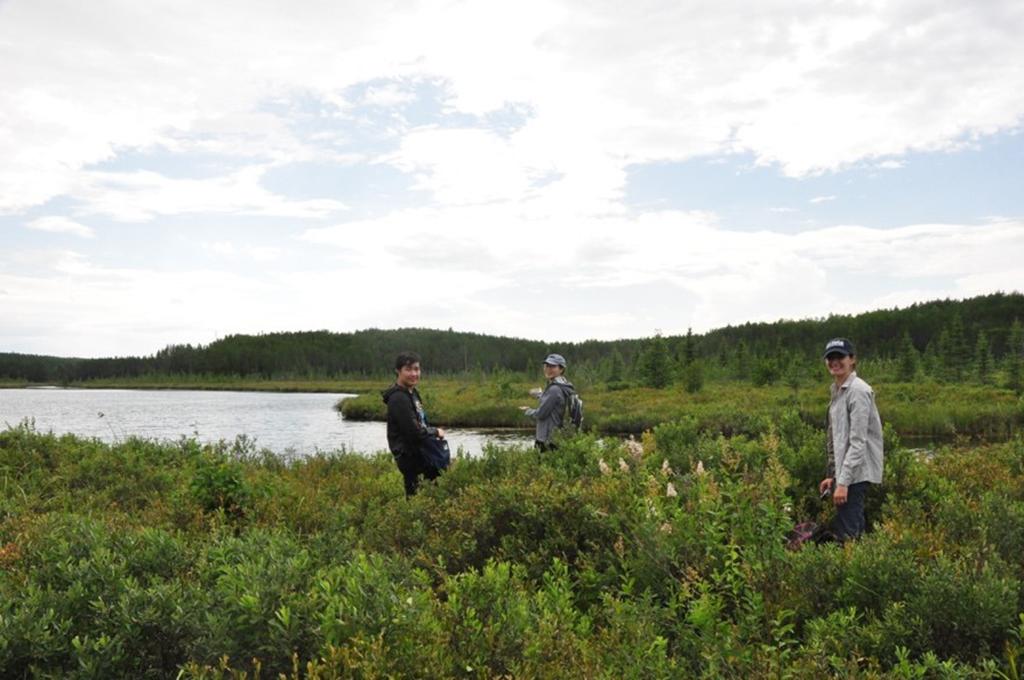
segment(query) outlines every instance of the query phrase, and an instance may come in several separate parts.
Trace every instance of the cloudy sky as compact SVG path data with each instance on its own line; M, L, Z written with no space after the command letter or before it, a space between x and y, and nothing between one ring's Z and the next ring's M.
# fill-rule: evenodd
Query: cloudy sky
M934 299L1024 289L1024 5L1019 0L822 2L813 0L607 2L556 0L505 2L273 2L0 0L0 350L78 356L150 354L170 343L206 343L229 333L422 326L563 341L698 332L732 323L855 312Z

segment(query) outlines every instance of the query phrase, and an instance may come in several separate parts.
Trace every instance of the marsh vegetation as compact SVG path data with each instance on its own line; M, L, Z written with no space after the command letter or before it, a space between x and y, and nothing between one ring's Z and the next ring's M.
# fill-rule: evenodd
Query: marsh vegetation
M3 677L502 677L1012 677L1021 652L1024 597L1024 439L989 445L943 447L926 458L903 448L889 427L887 483L869 498L870 532L857 543L786 550L783 539L796 520L829 517L814 491L821 472L823 434L790 410L758 436L703 434L693 421L662 424L635 442L584 435L565 440L557 454L541 456L526 448L488 449L481 458L457 460L450 472L406 502L398 472L387 457L327 453L289 462L247 446L129 440L116 444L37 433L24 425L0 432L0 672Z

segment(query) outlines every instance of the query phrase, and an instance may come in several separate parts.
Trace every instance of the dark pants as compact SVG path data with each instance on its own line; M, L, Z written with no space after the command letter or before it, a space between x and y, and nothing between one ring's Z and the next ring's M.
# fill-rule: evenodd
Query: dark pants
M865 531L865 517L864 513L865 497L870 482L859 482L849 486L847 499L846 503L837 507L837 514L835 522L835 532L840 541L858 538Z
M417 492L420 482L419 478L421 474L428 480L436 479L440 474L435 468L427 466L420 455L411 455L404 453L394 457L396 464L404 478L404 482L406 497L410 497Z
M535 439L535 448L542 452L558 449L556 445L552 443L546 443Z

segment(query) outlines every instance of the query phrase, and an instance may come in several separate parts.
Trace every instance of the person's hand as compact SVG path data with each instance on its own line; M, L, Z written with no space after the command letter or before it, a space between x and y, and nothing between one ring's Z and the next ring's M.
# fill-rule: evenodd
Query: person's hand
M848 491L847 486L841 485L836 485L833 497L833 501L836 506L841 506L847 502Z
M823 495L830 489L831 489L834 481L833 478L827 478L822 480L819 484L819 495Z
M437 436L440 440L445 438L445 430L442 428L437 428Z

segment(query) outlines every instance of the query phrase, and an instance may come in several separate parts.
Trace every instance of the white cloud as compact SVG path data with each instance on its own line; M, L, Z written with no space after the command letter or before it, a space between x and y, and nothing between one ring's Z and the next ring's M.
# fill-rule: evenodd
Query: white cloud
M616 209L626 164L743 151L796 177L836 169L868 159L891 163L907 152L952 149L970 139L1018 127L1024 115L1024 76L1017 65L1024 59L1024 18L1012 0L962 6L916 2L825 5L810 1L721 2L711 6L653 1L598 6L578 1L517 3L504 9L468 3L403 2L356 5L313 1L296 13L275 2L147 6L13 0L0 6L0 107L6 114L0 133L0 211L15 212L82 189L79 169L137 148L207 149L275 163L323 154L311 140L325 131L304 131L292 125L298 98L346 112L345 87L372 82L362 102L388 107L410 103L411 90L386 81L424 78L447 84L449 111L483 115L515 102L532 112L524 127L497 152L503 168L466 181L467 150L449 162L446 149L413 132L402 148L443 202L458 203L532 190L522 175L544 170L563 177L547 190L550 210L569 202L590 215Z
M437 201L451 204L474 203L519 198L527 192L532 177L540 177L540 172L531 173L524 159L518 158L513 146L495 134L480 129L425 129L412 132L403 139L400 150L387 161L416 177L416 188L431 191Z
M807 223L801 234L732 231L711 212L630 212L624 202L628 167L654 162L747 157L798 178L855 166L893 169L909 151L948 151L1021 126L1024 115L1024 15L1013 0L968 4L724 0L713 5L654 1L597 5L579 0L527 1L501 7L463 2L304 3L301 13L280 2L148 4L0 1L0 211L20 225L78 236L130 233L124 222L253 225L263 238L225 237L212 225L194 243L206 244L202 260L145 252L123 235L112 252L134 266L112 265L101 248L41 254L19 251L15 237L0 250L0 313L6 338L57 322L39 342L78 348L87 328L97 353L149 351L170 341L207 341L219 333L294 328L400 325L428 325L551 338L614 337L709 328L725 323L863 309L913 290L916 299L1020 286L1021 222L1009 207L1010 218L981 223L908 225L887 229ZM299 162L322 169L402 170L416 191L387 193L389 202L347 206L318 192L344 180L268 174ZM266 236L275 227L307 231L296 243ZM373 194L356 179L343 196ZM442 102L419 99L423 92L441 90ZM200 261L243 273L209 272ZM862 280L896 282L862 290ZM29 208L45 210L45 218L26 218ZM549 313L552 299L565 313Z
M368 87L360 103L364 105L388 108L413 102L416 98L416 94L409 89L400 87L394 84L386 84L388 85Z
M27 228L35 230L54 233L67 234L83 238L95 238L95 233L92 228L62 216L48 216L35 219L26 224Z
M426 326L556 340L643 336L660 327L665 333L701 332L730 323L850 313L927 299L1019 288L1023 276L1018 255L1024 242L1024 223L1018 220L965 225L910 225L893 229L839 226L791 234L729 231L703 213L664 212L636 217L579 217L569 222L516 221L503 206L487 205L440 211L408 211L373 220L308 230L287 259L278 258L269 266L226 273L198 267L173 271L105 265L85 253L71 251L23 252L0 268L0 316L10 321L0 331L0 347L67 354L149 353L171 342L207 342L226 333L319 328L346 330L367 327ZM211 240L207 248L238 258L250 258L253 246ZM305 265L314 253L321 257L336 249L343 257L333 265ZM903 282L894 291L892 287L864 284L896 278Z
M213 242L201 242L201 247L207 252L215 256L229 260L244 259L262 263L272 262L280 259L284 252L282 248L271 246L263 246L247 245L237 246L231 241L215 241Z
M218 213L309 218L322 218L347 209L343 203L329 199L295 200L270 192L262 186L261 181L267 167L252 166L229 175L205 179L179 179L166 177L150 171L122 173L92 171L83 175L78 193L81 204L76 210L83 214L106 215L120 221L146 221L160 215L178 215L192 213Z
M863 276L902 281L911 289L917 280L945 280L951 283L917 299L965 294L966 284L953 284L986 269L991 272L984 282L1007 290L1019 285L1017 255L1024 244L1024 223L1015 220L974 225L913 225L892 229L874 229L854 225L812 229L796 234L730 231L719 226L711 214L663 212L628 218L614 216L545 222L515 220L511 206L498 205L437 212L412 211L390 215L385 221L347 224L307 231L303 238L315 244L345 248L353 261L375 261L383 271L400 271L474 318L474 299L501 299L506 306L486 331L523 334L524 313L539 329L529 337L564 338L637 336L655 321L668 332L684 331L689 326L702 331L730 323L823 315L841 308L871 309L883 297L875 290L860 290L852 282ZM443 293L430 282L439 265L451 271L466 271L460 283ZM610 318L624 311L631 318L618 325L571 326L564 318ZM567 314L548 315L531 306L545 300L562 300ZM629 289L643 296L629 302ZM482 232L478 226L486 224L494 231ZM461 244L456 253L449 243Z
M266 246L248 246L245 250L246 255L255 262L268 263L277 260L282 256L283 252L281 248Z
M208 252L215 255L225 257L230 257L236 255L236 250L233 244L227 241L218 241L214 242L206 242L201 244L204 249Z
M815 204L826 202L829 202L834 200L838 197L834 195L826 195L824 196L820 196L814 197L809 200L810 203Z
M980 272L988 272L1001 282L1005 290L1021 285L1009 275L1018 268L1021 250L1024 245L1024 222L1009 220L973 225L941 224L909 226L891 229L871 229L854 226L838 226L800 233L794 240L798 252L814 253L824 267L843 272L875 272L899 279L911 280L918 277L930 277L953 280ZM843 248L833 247L837 243L850 244Z

